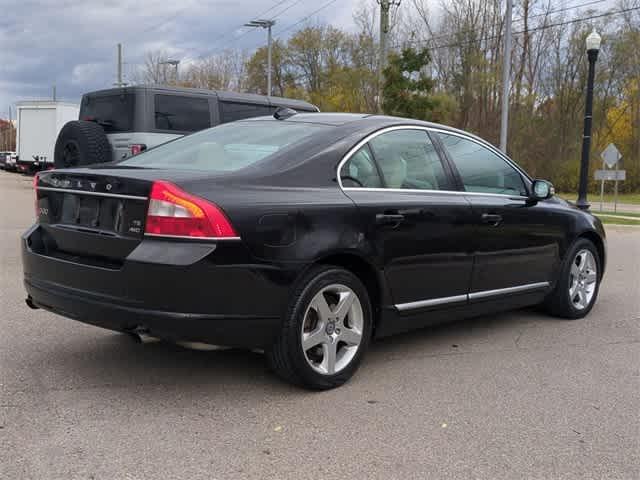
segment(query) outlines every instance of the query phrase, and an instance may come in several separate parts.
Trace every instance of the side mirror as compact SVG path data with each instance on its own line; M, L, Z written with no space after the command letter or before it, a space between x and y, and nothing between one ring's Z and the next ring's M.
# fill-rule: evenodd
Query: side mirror
M548 199L552 197L555 193L555 189L551 183L545 180L540 180L538 179L533 181L532 186L531 200L535 201L539 201Z

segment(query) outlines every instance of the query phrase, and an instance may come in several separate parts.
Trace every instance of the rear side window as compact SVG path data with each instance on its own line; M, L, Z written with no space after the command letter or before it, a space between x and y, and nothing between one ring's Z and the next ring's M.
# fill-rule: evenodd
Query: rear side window
M270 115L275 109L267 105L230 102L220 101L220 105L221 123L226 123L249 118Z
M440 158L428 134L424 130L402 129L384 133L372 139L370 143L375 159L379 165L386 188L403 189L434 190L447 190L452 189Z
M342 184L347 187L372 188L378 188L382 187L381 179L368 145L363 145L343 166L340 173Z
M186 132L191 132L205 129L211 127L209 103L207 97L190 97L175 95L165 95L157 94L155 97L155 128L161 130L166 130Z
M82 102L80 114L80 120L94 121L101 125L107 133L124 132L128 132L133 130L133 121L135 102L135 94L130 93L126 94L102 95L95 96L89 95L85 95Z

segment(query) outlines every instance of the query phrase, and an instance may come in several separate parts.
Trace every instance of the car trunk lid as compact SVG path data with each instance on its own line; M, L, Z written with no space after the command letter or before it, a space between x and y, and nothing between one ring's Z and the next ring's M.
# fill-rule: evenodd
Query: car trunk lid
M86 172L54 171L40 174L37 180L36 203L36 212L40 224L48 238L50 250L62 256L69 255L103 260L108 263L123 261L144 237L144 226L152 180L113 173L98 173L87 170Z

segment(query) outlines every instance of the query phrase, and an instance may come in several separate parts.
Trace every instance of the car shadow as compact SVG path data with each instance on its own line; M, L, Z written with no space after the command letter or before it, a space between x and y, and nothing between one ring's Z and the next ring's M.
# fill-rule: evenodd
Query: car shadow
M168 388L189 392L194 395L213 395L233 391L239 394L260 389L263 396L275 396L283 394L314 394L289 385L277 378L268 368L263 354L237 349L210 351L194 350L166 342L139 344L127 335L108 332L87 341L85 334L63 346L52 344L38 363L46 366L47 372L40 372L51 381L50 388L67 389L107 386L133 387L137 389ZM491 342L492 337L515 338L526 324L543 318L536 310L526 309L513 312L436 325L374 341L362 366L365 373L368 365L374 368L376 363L388 361L389 356L396 358L463 353L467 345Z

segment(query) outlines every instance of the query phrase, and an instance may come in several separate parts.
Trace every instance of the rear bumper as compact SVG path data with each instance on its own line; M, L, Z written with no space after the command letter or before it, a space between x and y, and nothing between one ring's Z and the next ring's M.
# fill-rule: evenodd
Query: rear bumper
M30 299L36 306L68 318L114 331L129 332L139 329L146 331L152 336L174 341L195 341L223 345L252 348L267 347L272 343L279 325L279 318L259 317L244 315L228 315L183 313L135 308L99 301L60 286L25 279L25 286Z
M24 272L24 284L29 298L34 305L65 317L108 329L119 331L130 331L140 328L148 331L150 335L170 340L194 341L230 346L263 348L272 344L279 330L281 314L286 306L288 287L287 275L271 266L246 263L215 264L214 261L237 257L242 244L227 245L204 256L199 252L194 263L185 265L183 256L178 264L172 262L173 254L168 254L166 259L156 257L149 262L128 260L117 266L97 266L72 257L55 257L38 252L37 245L43 230L37 224L22 236L22 256ZM144 240L135 251L135 258L144 258L140 250L158 251L158 241ZM172 251L167 241L167 246L161 251Z

